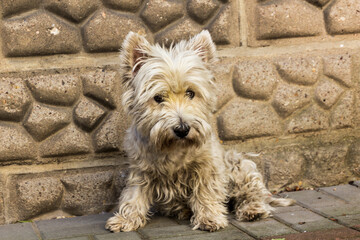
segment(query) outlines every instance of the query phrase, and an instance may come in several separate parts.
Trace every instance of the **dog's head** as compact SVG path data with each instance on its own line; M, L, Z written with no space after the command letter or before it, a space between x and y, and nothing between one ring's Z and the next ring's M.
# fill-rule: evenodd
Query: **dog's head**
M138 132L145 140L161 151L192 146L201 146L211 134L209 119L215 101L213 77L207 65L215 59L215 46L208 31L203 31L188 41L182 41L167 49L157 44L152 46L143 36L130 32L123 43L121 58L125 91L122 100L125 111L131 116Z

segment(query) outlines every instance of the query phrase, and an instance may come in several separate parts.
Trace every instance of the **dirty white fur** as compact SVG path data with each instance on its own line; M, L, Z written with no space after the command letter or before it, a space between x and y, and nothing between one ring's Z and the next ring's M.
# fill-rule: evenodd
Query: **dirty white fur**
M209 122L215 101L213 76L207 65L215 59L215 46L208 32L204 31L188 41L183 41L167 49L160 46L149 44L145 38L135 33L129 33L123 44L121 57L124 91L122 98L125 112L132 117L132 123L125 137L125 148L128 155L130 171L126 186L120 198L119 211L107 221L106 228L114 232L123 231L132 231L144 226L151 215L150 208L156 205L158 210L165 215L178 217L180 219L190 218L193 229L215 231L228 225L226 204L231 199L235 199L235 211L237 219L250 221L260 218L268 217L273 209L270 204L284 206L293 203L291 199L275 199L265 187L254 162L244 159L241 154L232 151L226 152L219 143ZM185 123L190 127L188 134L182 138L177 136L173 129Z

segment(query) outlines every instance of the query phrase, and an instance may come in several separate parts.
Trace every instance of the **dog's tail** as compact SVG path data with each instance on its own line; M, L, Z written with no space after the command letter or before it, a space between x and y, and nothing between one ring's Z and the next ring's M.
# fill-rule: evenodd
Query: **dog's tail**
M277 198L271 197L269 204L274 207L289 206L294 205L296 202L296 200L288 198Z

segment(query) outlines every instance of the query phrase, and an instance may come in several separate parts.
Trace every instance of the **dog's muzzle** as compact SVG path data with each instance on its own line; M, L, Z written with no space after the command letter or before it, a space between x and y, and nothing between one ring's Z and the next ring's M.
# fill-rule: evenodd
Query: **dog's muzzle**
M182 122L181 124L175 127L174 128L173 130L177 137L178 136L180 138L185 138L188 134L190 130L190 126L187 124Z

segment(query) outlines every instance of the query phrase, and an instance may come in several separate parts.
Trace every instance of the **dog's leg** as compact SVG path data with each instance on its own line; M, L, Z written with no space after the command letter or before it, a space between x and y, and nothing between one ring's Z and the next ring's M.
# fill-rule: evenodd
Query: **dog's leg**
M142 186L138 185L132 185L134 186L127 187L123 190L119 205L119 212L112 217L108 219L105 228L113 232L117 232L121 231L125 232L132 231L144 226L146 223L150 206L151 201Z

